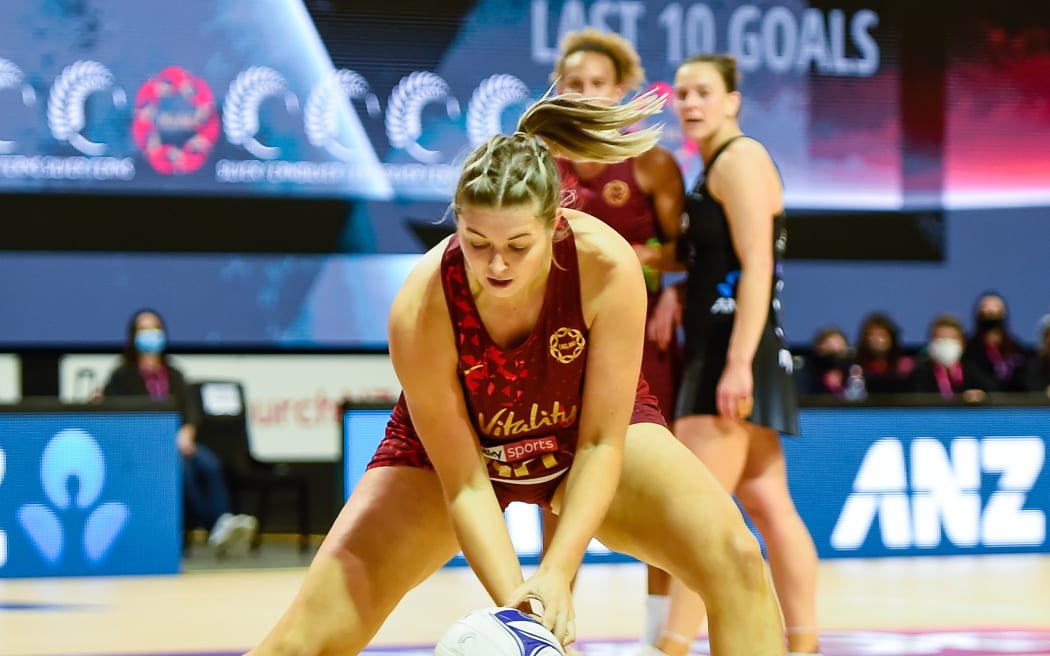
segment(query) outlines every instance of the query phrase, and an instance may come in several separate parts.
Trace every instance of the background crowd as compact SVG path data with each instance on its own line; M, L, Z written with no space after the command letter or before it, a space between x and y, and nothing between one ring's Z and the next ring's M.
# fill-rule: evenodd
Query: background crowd
M1029 348L1014 332L1009 323L1007 301L997 292L985 292L976 299L972 316L967 323L954 315L943 313L934 316L920 346L908 348L903 342L900 329L889 312L873 312L863 320L851 342L849 331L840 326L829 326L821 329L814 338L808 353L800 356L797 380L801 394L830 396L845 400L861 400L869 395L924 393L940 395L944 399L982 400L987 393L1050 393L1050 314L1041 321L1035 348Z

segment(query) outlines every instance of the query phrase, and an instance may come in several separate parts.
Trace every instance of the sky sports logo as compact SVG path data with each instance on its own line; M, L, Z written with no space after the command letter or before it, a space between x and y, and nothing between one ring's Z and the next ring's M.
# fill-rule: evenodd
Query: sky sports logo
M505 463L513 463L542 454L556 452L558 448L557 438L552 435L538 438L523 440L511 443L483 447L483 453L487 458Z

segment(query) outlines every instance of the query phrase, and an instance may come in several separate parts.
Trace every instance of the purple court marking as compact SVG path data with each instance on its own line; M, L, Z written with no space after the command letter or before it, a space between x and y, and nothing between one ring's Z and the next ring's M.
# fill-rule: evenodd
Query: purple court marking
M963 629L888 631L842 631L823 633L821 639L824 656L1044 656L1050 653L1050 627L1046 628ZM637 656L638 644L632 641L592 641L580 641L577 647L585 656ZM366 649L360 656L432 656L433 646L416 646L412 647L385 647ZM173 653L139 654L139 656L237 656L242 652L199 652ZM694 645L693 656L710 655L707 641L699 641Z

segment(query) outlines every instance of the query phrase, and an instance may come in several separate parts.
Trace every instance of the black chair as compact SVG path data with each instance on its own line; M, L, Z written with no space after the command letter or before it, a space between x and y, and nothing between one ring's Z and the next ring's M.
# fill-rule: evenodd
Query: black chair
M310 534L310 484L307 476L299 472L290 464L258 461L252 454L246 400L243 386L239 381L198 381L189 386L189 405L197 421L197 441L215 452L223 463L235 510L239 512L248 512L245 501L248 492L255 500L253 513L259 521L259 532L251 548L258 549L261 534L271 526L272 518L271 514L273 496L288 493L294 500L298 523L299 548L302 553L308 549Z

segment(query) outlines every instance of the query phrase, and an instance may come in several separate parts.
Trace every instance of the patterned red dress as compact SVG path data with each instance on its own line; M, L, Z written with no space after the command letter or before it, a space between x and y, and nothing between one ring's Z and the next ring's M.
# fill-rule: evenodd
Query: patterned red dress
M471 421L484 455L492 483L502 507L515 500L546 506L573 462L576 448L588 345L588 330L583 317L576 246L573 234L565 222L554 245L554 259L559 266L551 266L543 306L531 335L519 346L504 349L493 342L482 323L469 286L461 246L453 236L442 258L441 277L457 343L458 372ZM433 468L412 423L403 394L387 426L386 433L368 467L403 466ZM640 376L631 423L648 422L667 425L644 378Z

